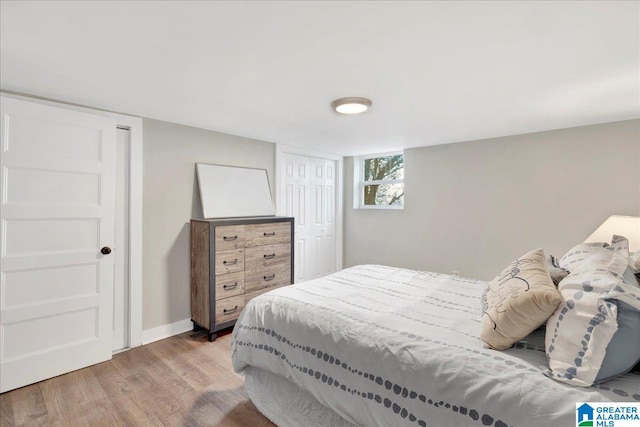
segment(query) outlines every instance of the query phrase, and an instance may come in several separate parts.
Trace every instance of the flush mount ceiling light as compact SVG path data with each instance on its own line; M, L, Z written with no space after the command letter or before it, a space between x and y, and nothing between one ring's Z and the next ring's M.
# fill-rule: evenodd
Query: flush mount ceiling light
M344 97L346 98L335 99L331 104L332 108L337 112L343 114L357 114L365 112L371 108L372 101L366 98L358 97Z

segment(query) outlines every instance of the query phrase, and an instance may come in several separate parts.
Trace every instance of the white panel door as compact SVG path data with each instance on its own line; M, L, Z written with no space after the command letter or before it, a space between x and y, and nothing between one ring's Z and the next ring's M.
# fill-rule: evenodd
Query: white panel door
M101 254L101 248L114 246L114 189L116 141L116 121L111 119L2 96L0 120L1 133L0 276L0 392L6 391L106 360L110 359L112 351L112 320L114 256Z
M336 259L335 220L336 216L335 189L336 178L335 161L312 157L308 157L284 153L282 157L282 168L279 174L283 184L284 210L285 215L295 217L295 272L294 277L296 283L325 275L336 271Z

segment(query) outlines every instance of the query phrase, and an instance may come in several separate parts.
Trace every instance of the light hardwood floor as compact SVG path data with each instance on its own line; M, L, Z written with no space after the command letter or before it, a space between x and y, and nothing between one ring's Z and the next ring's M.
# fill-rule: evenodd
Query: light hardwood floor
M46 425L65 426L236 426L264 427L275 426L254 407L243 388L243 378L232 371L230 350L231 334L227 332L210 344L205 337L191 338L190 332L117 354L109 361L15 390L0 395L0 423L1 427Z

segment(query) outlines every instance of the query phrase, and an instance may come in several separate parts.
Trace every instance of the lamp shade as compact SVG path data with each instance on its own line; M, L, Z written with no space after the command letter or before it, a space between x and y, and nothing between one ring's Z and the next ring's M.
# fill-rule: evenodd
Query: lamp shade
M611 242L613 234L626 237L629 243L629 251L633 253L640 250L640 217L612 215L586 239L585 242Z

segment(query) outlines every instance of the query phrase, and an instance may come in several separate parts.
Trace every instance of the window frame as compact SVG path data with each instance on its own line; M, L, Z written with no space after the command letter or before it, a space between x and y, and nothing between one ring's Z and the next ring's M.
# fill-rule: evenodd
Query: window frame
M404 210L404 193L403 196L403 201L402 205L364 205L364 188L369 185L398 184L403 184L404 189L404 152L402 149L401 151L397 151L363 155L354 157L354 209L371 209L376 210L380 209L385 210ZM364 164L366 160L377 158L387 157L397 155L403 155L403 179L392 179L365 181L364 178Z

